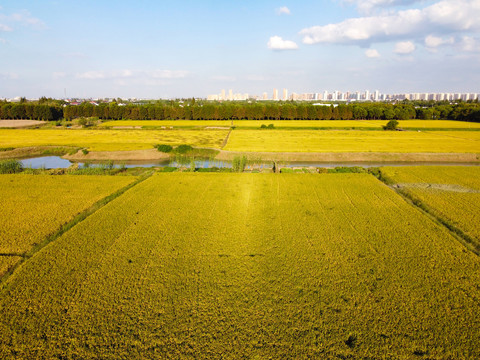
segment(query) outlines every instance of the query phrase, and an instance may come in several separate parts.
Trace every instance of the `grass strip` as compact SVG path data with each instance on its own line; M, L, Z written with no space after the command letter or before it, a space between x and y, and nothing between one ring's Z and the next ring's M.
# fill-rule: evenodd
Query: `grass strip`
M6 282L6 281L15 271L19 267L46 246L57 239L76 225L109 203L123 194L130 189L144 181L153 175L154 171L150 171L145 173L135 181L98 201L90 207L76 216L70 221L64 224L55 232L49 235L40 243L25 253L20 255L15 253L16 256L21 256L23 259L16 264L0 277L0 285ZM2 255L8 255L7 253Z
M418 198L404 189L396 186L395 182L391 179L382 174L381 169L375 176L386 185L402 197L407 203L416 208L435 222L447 228L454 238L455 238L465 246L469 250L478 256L480 256L480 244L473 238L454 225L448 220L437 214L435 210L424 203Z

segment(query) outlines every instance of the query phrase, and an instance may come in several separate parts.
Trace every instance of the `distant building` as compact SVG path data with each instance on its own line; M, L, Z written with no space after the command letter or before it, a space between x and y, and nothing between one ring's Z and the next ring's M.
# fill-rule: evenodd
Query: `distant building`
M279 100L278 95L278 91L275 87L273 90L273 100L277 100L275 101Z

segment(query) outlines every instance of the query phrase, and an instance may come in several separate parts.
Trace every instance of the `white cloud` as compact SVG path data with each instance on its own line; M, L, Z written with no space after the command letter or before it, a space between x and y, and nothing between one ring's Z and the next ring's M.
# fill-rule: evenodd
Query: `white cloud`
M59 79L64 78L68 75L64 72L54 72L53 71L52 76L55 79Z
M0 79L7 80L14 80L19 78L18 74L11 72L7 72L1 73L0 71Z
M0 14L0 20L4 23L18 23L26 26L30 26L38 30L45 29L46 27L45 23L39 19L34 17L27 10L23 10L20 12L9 15ZM0 24L0 30L6 26L9 30L3 30L6 31L12 31L12 28L9 26Z
M216 81L227 82L234 82L236 81L236 77L232 76L214 76L212 79Z
M337 23L303 29L300 33L305 44L327 43L348 44L369 44L369 43L390 41L394 38L398 40L425 36L433 32L440 33L470 32L480 30L480 0L444 0L422 9L412 9L397 11L382 15L353 18Z
M276 10L277 15L290 15L291 13L290 9L288 7L284 6L282 7L281 7L277 9Z
M345 3L355 3L360 13L369 14L373 12L378 9L382 9L390 7L399 6L403 6L410 5L417 2L423 2L426 0L344 0Z
M4 24L0 24L0 31L7 32L9 32L13 30L12 28Z
M0 43L4 44L8 43L7 42L5 39L1 38L0 39Z
M429 48L436 48L443 45L448 44L453 44L454 42L454 38L452 37L445 38L437 37L433 35L428 35L425 39L425 45Z
M283 40L281 37L277 36L271 36L267 44L268 48L274 50L291 50L298 49L298 45L294 42L289 40Z
M365 55L369 58L376 58L380 57L380 56L379 52L375 49L368 49L365 51Z
M415 51L416 48L412 41L405 41L404 42L400 42L396 43L394 51L396 53L402 55L410 54Z
M157 79L172 79L183 78L187 77L188 73L187 71L182 71L162 70L155 70L150 72L146 72L147 75Z
M188 75L187 71L158 70L148 71L139 71L124 69L125 70L111 71L88 71L83 73L79 73L74 76L79 79L96 80L103 79L116 80L133 78L138 79L150 78L151 79L173 79L184 78Z
M476 39L470 36L464 36L461 41L460 46L463 51L469 52L473 52L480 51L480 42Z

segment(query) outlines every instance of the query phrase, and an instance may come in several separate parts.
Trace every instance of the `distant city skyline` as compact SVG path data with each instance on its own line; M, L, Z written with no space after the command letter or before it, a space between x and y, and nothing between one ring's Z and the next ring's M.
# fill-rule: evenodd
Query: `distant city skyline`
M387 101L402 100L449 101L460 100L467 101L480 99L480 93L471 92L441 92L437 93L433 92L418 93L410 93L402 92L393 94L383 93L378 90L371 92L370 90L358 91L349 91L345 92L324 90L323 92L301 93L292 92L289 96L288 88L283 88L282 95L283 96L279 97L279 90L275 87L270 98L267 92L263 92L262 95L243 93L234 93L232 88L228 90L228 97L224 88L219 94L210 94L205 98L210 101L245 101L250 100L265 101L269 100L276 101L286 101L290 100L297 101L315 101L319 100L330 101Z
M301 2L265 0L234 2L215 0L181 0L173 2L118 0L93 1L18 0L2 2L0 6L0 98L76 97L81 98L171 98L204 97L221 89L238 89L237 93L257 94L263 100L266 89L278 88L278 99L285 98L283 89L301 89L301 93L313 93L323 89L336 89L344 93L352 89L382 89L383 93L479 93L480 85L480 0L306 0Z

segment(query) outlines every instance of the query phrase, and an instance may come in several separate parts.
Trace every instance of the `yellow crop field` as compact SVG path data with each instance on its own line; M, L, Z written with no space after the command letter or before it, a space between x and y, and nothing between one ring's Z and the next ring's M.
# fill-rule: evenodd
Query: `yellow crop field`
M13 255L6 255L2 254L4 255L0 255L0 278L15 265L22 259L22 257Z
M67 176L31 175L0 175L0 254L22 254L28 251L34 245L39 243L65 223L72 219L76 215L89 207L99 200L134 181L136 177L126 176Z
M458 228L473 240L480 250L480 167L428 166L418 166L414 167L386 167L381 169L384 177L410 197L421 202L435 215Z
M369 174L226 174L172 173L156 175L135 186L87 218L27 261L9 277L0 290L0 358L28 358L131 359L135 358L258 359L383 359L414 359L425 353L431 359L476 359L480 357L479 336L480 258L470 252L445 229L404 201L399 195Z
M422 129L420 128L432 129L436 128L441 129L443 128L448 129L480 129L480 123L460 121L446 120L399 120L399 127L407 129L410 128ZM367 123L371 125L380 127L388 122L387 120L362 120L363 123Z
M194 120L119 120L115 121L107 121L101 124L102 127L163 127L229 127L233 125L238 128L254 128L263 125L274 124L275 127L288 128L370 128L378 128L379 130L389 121L385 120L232 120ZM442 129L480 129L480 123L446 120L399 120L399 127L407 129L409 128Z
M419 132L411 131L407 132L387 131L354 131L302 130L233 130L224 150L251 152L396 152L403 153L416 152L461 153L480 153L480 145L478 141L465 141L466 137L475 137L478 132L468 131L454 131L452 136L446 136L437 132Z
M130 150L151 149L157 143L174 145L185 144L201 147L220 147L228 133L228 130L153 130L149 131L137 130L76 130L54 129L28 130L0 129L0 143L2 147L17 147L40 146L54 145L55 146L72 146L85 147L92 151L115 151Z

